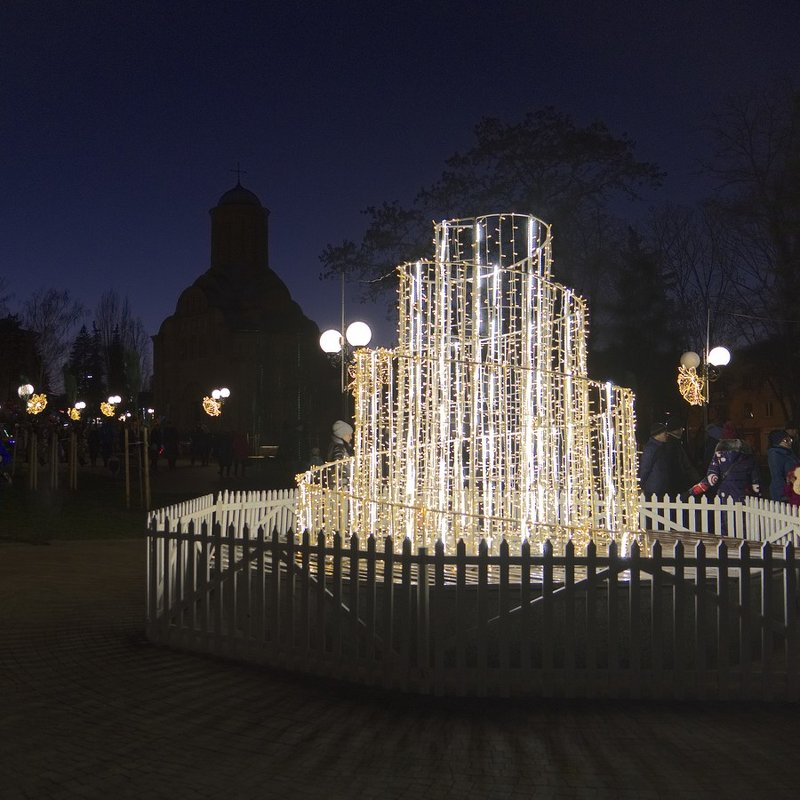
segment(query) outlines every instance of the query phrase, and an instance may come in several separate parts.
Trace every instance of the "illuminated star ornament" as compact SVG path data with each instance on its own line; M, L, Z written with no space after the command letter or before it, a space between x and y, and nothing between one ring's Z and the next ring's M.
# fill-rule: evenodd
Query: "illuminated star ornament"
M584 299L551 278L551 227L530 215L505 214L440 222L434 226L434 259L399 266L399 345L393 350L360 348L355 355L352 389L355 401L354 457L314 468L299 476L298 521L300 529L358 536L363 542L370 534L433 549L439 540L450 555L462 539L469 553L477 553L481 540L496 554L504 538L514 551L526 540L540 545L548 538L560 549L570 539L580 553L591 539L602 545L616 539L624 551L631 538L639 536L633 393L628 389L590 380L587 373L588 310Z
M26 405L26 410L28 414L37 415L44 411L47 405L47 399L46 394L42 393L43 394L32 394L28 399Z
M690 405L701 406L705 401L705 382L702 376L696 372L696 368L680 365L678 369L678 374L677 383L680 394Z

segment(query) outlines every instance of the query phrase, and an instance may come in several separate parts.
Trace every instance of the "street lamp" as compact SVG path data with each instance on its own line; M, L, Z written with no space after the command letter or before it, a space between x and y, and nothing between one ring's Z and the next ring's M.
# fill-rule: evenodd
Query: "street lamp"
M367 346L372 339L372 331L368 324L362 321L355 321L346 326L344 338L337 329L330 329L323 332L319 339L321 350L333 358L338 355L340 363L340 387L342 395L343 413L347 414L346 386L345 377L346 365L352 354L353 349Z
M225 387L216 388L211 391L210 396L205 396L202 401L203 410L210 416L217 417L221 415L224 402L229 397L231 393L229 389Z
M719 378L719 368L728 365L732 355L727 348L719 346L709 350L707 344L705 361L695 351L687 351L681 355L677 382L681 396L691 405L703 405L703 427L705 435L708 428L708 411L710 403L710 384Z
M36 394L33 385L29 384L23 384L18 387L18 395L22 401L26 404L26 410L28 414L37 415L43 411L47 405L47 395L43 393Z
M113 417L116 412L116 406L121 403L121 397L118 395L112 395L108 397L107 401L100 403L100 409L102 414L107 417Z

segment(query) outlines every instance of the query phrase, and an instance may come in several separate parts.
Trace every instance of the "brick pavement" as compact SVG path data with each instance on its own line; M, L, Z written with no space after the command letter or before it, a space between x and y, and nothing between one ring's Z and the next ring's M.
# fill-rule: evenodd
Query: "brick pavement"
M49 545L0 544L0 798L387 798L782 798L798 796L798 707L694 705L448 701L392 696L154 647L143 640L145 546L142 540L54 542Z

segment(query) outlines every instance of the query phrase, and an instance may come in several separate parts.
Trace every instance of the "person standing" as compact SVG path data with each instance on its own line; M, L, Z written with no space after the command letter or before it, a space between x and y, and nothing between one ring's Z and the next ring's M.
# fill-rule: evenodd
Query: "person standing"
M688 491L699 478L682 444L683 426L678 420L669 420L665 423L659 423L653 426L650 438L644 448L640 464L640 483L643 494L648 497L654 494L658 497L666 496L675 497Z
M353 453L352 441L353 431L353 427L343 420L337 420L332 427L332 434L327 457L327 461L339 461L351 457Z
M249 454L249 445L246 435L240 431L235 431L232 441L232 447L233 469L234 476L238 476L240 468L241 470L241 476L245 478L245 473L247 461Z
M787 482L789 473L800 463L792 450L792 437L785 429L778 429L770 432L768 436L769 445L768 454L768 463L770 475L770 483L769 496L772 501L782 501L786 499L784 489Z
M716 489L716 495L722 502L730 499L736 502L743 500L745 496L758 496L760 487L759 471L752 448L740 438L722 438L718 444L705 477L691 488L692 494L697 495L703 494L713 487Z

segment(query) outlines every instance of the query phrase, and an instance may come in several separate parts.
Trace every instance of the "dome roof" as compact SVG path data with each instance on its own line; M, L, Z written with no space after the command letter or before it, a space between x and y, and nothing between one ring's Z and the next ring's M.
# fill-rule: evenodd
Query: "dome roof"
M262 207L259 198L252 192L238 184L234 188L224 193L218 201L218 205L252 205Z

